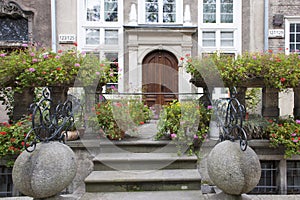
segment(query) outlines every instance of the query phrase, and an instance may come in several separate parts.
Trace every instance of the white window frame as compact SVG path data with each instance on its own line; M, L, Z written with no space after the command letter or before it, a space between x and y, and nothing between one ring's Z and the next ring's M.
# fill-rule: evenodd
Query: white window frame
M300 24L300 16L285 16L285 54L288 55L293 52L290 52L290 24L294 24L295 23Z
M176 21L171 23L163 22L163 12L161 11L159 11L158 22L151 22L147 23L145 19L145 0L139 0L138 3L138 23L141 24L159 24L170 25L179 24L183 24L183 0L176 0ZM163 6L163 0L158 0L160 10L162 10Z
M99 59L102 60L105 58L104 52L114 52L118 53L118 66L122 69L118 73L119 80L118 81L118 91L121 92L124 90L123 76L124 72L123 68L124 64L124 57L124 53L123 36L124 2L123 0L118 0L118 21L114 22L105 22L104 17L104 0L101 0L101 9L103 14L101 16L102 20L98 21L87 21L85 2L85 0L77 0L77 50L85 52L93 52L99 54ZM100 44L94 45L86 45L86 36L85 32L87 28L94 29L100 29ZM118 30L118 44L105 44L105 29L110 30Z
M216 23L203 23L203 0L199 0L198 3L198 40L199 46L198 53L200 56L204 53L213 53L217 51L220 51L224 53L234 53L236 56L242 52L242 44L241 40L242 36L242 21L241 23L242 15L242 4L241 0L233 0L233 23L220 23L220 19L221 15L220 10L220 0L217 0ZM202 36L203 32L207 32L212 31L216 32L216 46L204 47L203 44L203 38ZM221 32L233 32L233 46L221 46Z

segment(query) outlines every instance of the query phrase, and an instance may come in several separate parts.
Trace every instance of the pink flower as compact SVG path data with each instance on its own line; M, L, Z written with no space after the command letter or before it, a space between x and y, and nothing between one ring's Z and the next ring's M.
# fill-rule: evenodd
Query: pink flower
M6 55L7 54L4 53L0 54L0 57L5 57Z
M294 139L293 142L296 143L300 140L297 139Z
M294 136L292 137L296 136L296 133L292 133L291 136Z
M208 105L207 108L208 109L212 109L213 108L212 105Z
M30 68L28 69L30 72L34 72L36 70L34 68Z
M32 57L36 56L35 55L35 53L31 52L30 55Z
M28 44L22 44L22 47L28 47Z
M109 76L113 77L115 75L112 73L110 73Z
M298 124L300 124L300 120L297 119L295 122Z
M35 58L31 60L33 61L32 62L34 63L38 61L39 60Z
M95 71L96 75L100 75L100 72L97 71L96 73Z
M254 61L255 60L258 58L255 56L252 57Z
M194 135L194 139L198 139L199 138L198 135Z
M76 67L80 67L80 64L79 63L75 63L74 66Z
M54 57L57 59L59 59L61 57L57 55L57 56Z
M172 139L173 139L177 137L177 135L173 133L170 135Z

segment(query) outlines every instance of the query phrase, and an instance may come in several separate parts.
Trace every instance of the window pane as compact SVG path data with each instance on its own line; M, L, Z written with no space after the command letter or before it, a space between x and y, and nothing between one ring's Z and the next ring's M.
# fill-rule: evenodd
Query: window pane
M254 193L259 194L257 193L264 194L274 194L278 193L277 179L278 169L278 162L276 161L261 161L261 177L259 182L257 185L250 193Z
M221 3L220 7L221 13L221 23L233 23L233 0L222 0Z
M164 1L163 8L163 22L166 23L175 22L176 20L176 4L175 0L166 0L168 1Z
M116 78L118 77L118 53L112 52L108 52L104 54L106 59L109 61L111 70Z
M86 44L91 45L99 45L100 43L100 30L98 29L86 29Z
M221 46L228 46L226 47L230 46L234 46L234 36L233 32L221 32Z
M290 24L290 32L295 32L295 25L297 24Z
M300 42L300 33L299 33L297 34L296 35L296 42Z
M300 52L300 44L298 43L297 42L295 52L299 52L298 53Z
M145 3L146 22L149 23L158 22L158 14L159 8L157 0L146 0Z
M104 15L105 21L118 21L118 5L117 0L105 0L104 7L105 17Z
M295 35L294 34L290 34L290 42L295 42Z
M288 194L299 194L300 192L300 161L287 161L287 186Z
M118 30L105 30L105 44L118 44Z
M215 32L203 32L203 41L202 39L203 43L203 46L207 47L210 46L216 46Z
M298 32L299 34L300 30L300 24L296 24L296 32Z
M164 12L163 18L163 22L166 23L171 23L176 21L176 14L165 14Z
M208 1L204 1L203 8L203 23L216 23L216 6L215 1L212 1L210 2L207 0ZM205 4L205 2L209 2L209 3Z
M216 0L203 0L203 3L206 4L216 4Z
M86 0L86 7L87 21L99 21L100 19L100 0Z

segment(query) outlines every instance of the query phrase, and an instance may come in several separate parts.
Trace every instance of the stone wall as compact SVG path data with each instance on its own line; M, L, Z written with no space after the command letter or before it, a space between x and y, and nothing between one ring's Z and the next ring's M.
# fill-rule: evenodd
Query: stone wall
M283 24L278 26L273 24L273 17L276 15L283 15L284 17L289 16L299 16L300 14L300 1L298 0L284 0L286 1L280 0L269 0L269 29L285 29L284 18L283 19ZM285 39L283 38L269 38L269 49L274 50L272 51L277 52L279 48L285 49Z
M23 11L30 11L33 13L32 32L32 36L33 42L39 42L42 46L47 47L51 47L51 1L49 0L40 0L36 1L28 0L14 0L15 3L18 4Z

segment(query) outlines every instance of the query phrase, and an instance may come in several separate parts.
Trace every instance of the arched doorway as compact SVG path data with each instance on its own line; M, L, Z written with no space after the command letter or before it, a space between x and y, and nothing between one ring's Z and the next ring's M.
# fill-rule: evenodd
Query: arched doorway
M143 90L144 94L143 96L148 106L161 105L167 104L167 103L172 101L178 98L178 61L176 57L171 53L167 51L161 50L156 50L151 52L143 58L142 67L142 78Z

